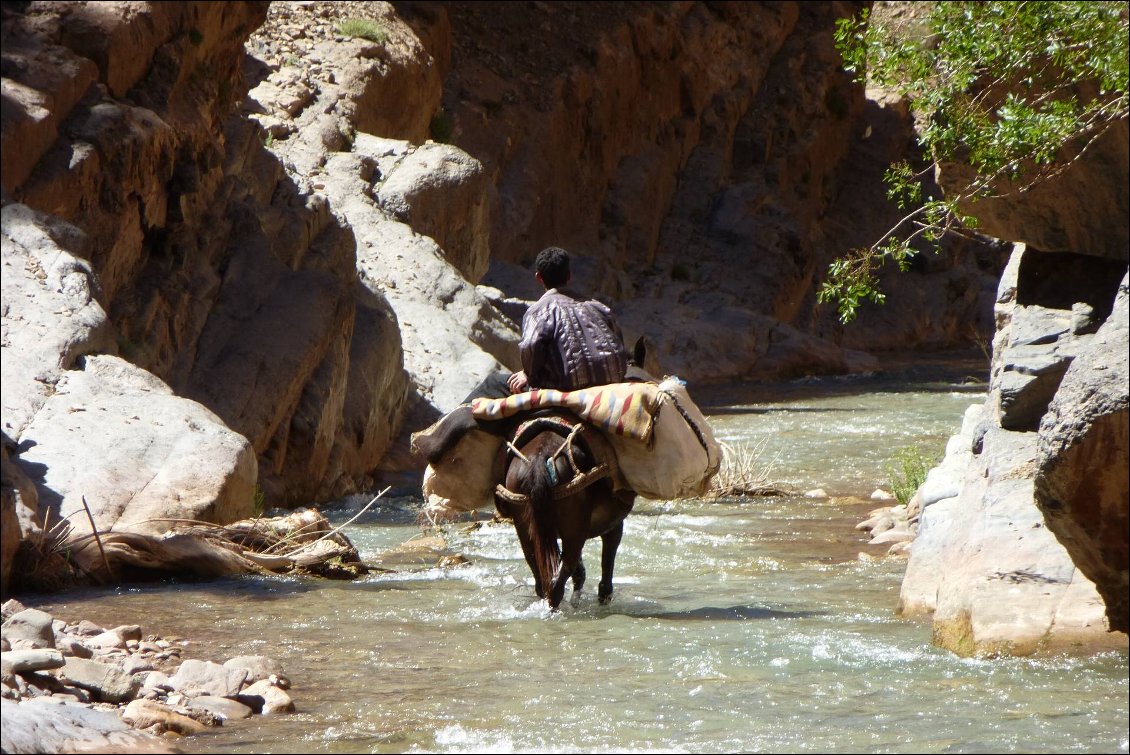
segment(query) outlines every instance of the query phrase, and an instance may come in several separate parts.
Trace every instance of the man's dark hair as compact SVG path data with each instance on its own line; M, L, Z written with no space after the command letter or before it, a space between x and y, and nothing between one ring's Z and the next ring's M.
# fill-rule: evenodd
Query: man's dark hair
M567 284L570 278L570 258L568 252L558 247L548 247L539 252L536 259L535 266L536 272L540 274L547 288L558 288Z

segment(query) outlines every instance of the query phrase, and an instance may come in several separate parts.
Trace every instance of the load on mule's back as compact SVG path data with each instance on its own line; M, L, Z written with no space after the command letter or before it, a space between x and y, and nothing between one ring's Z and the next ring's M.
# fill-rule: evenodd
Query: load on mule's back
M658 383L637 368L626 383L629 366L620 330L610 310L600 302L580 299L562 290L570 277L568 253L553 246L538 254L535 275L547 291L525 314L520 349L524 369L508 376L499 372L487 378L461 406L413 438L413 449L428 459L423 488L431 513L443 515L492 505L514 521L538 594L557 608L570 577L578 591L586 580L581 554L585 540L599 536L603 543L600 600L605 603L612 594L612 571L625 517L631 510L637 492L652 498L676 498L703 493L722 457L708 425L677 378ZM640 339L634 360L640 368L644 358Z

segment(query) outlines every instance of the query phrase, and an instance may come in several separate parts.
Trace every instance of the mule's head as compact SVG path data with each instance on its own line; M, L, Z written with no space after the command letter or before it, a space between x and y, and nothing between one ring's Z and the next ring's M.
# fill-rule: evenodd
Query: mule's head
M644 336L640 336L633 347L626 372L625 379L630 382L648 382L657 383L660 381L647 371L644 367L647 349Z

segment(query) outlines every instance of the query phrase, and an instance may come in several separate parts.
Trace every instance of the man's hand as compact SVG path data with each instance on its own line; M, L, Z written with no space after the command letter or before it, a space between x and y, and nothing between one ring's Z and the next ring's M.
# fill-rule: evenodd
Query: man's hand
M516 394L526 391L528 387L528 381L524 371L517 371L508 378L507 384L512 394Z

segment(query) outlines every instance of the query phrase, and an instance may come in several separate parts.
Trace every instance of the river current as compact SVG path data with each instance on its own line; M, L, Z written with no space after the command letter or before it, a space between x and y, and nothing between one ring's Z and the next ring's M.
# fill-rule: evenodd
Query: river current
M887 558L853 527L879 505L867 499L875 488L888 486L887 462L897 448L918 444L940 454L967 406L984 400L983 363L951 358L899 365L881 376L690 389L723 442L761 446L761 467L772 464L770 479L790 495L671 503L640 501L625 525L611 605L598 604L599 539L585 548L590 584L553 615L537 599L512 526L489 523L448 525L444 532L451 549L470 560L465 565L378 572L355 582L262 578L122 587L111 593L82 591L24 601L70 621L86 618L102 624L141 623L144 631L189 639L186 656L220 661L240 654L266 654L281 660L292 680L298 713L236 722L180 742L186 752L737 752L1128 752L1128 660L1125 652L998 659L964 659L930 645L930 622L903 621L893 615L905 562ZM418 499L385 499L345 530L369 561L417 534ZM333 507L331 519L343 523L368 500L357 497ZM820 486L828 499L805 498L803 492Z

